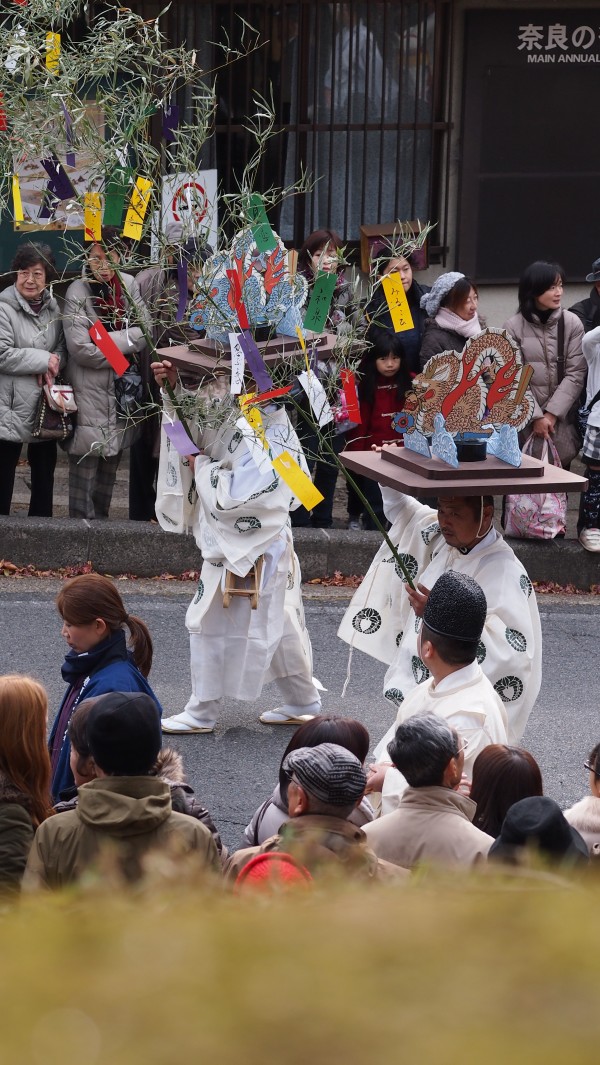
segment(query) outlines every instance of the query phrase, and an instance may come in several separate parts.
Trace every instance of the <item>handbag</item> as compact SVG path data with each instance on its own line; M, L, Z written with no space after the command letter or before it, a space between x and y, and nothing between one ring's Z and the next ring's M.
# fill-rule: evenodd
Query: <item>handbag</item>
M72 386L57 380L51 385L45 384L41 391L34 419L34 425L32 431L33 438L40 441L49 440L65 441L73 435L75 428L75 415L77 407Z
M115 394L117 414L129 420L142 413L141 405L143 398L144 386L141 374L135 365L131 365L122 375L115 380Z
M566 533L567 497L565 493L548 492L540 494L532 494L510 495L506 497L503 521L504 529L507 535L525 539L552 539ZM561 463L559 455L552 441L543 440L542 461L547 461L550 452L553 465L560 467ZM526 441L522 449L523 454L532 454L534 438L532 433Z

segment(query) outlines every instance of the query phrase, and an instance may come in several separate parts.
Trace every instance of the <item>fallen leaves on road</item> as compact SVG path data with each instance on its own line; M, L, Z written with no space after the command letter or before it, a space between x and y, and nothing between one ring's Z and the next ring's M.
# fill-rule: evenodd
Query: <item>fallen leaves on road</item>
M330 587L343 587L358 588L364 579L364 575L353 575L345 576L339 571L335 571L333 576L327 577L315 578L305 582L310 585L318 585Z
M32 564L21 566L7 560L0 559L0 576L18 579L27 577L38 578L56 578L66 580L79 575L94 572L91 562L68 566L57 569L38 569ZM592 585L588 593L571 584L563 586L553 582L537 582L532 582L538 595L548 595L575 596L581 595L600 594L600 584ZM333 575L316 578L307 581L307 585L317 585L328 587L358 588L364 579L363 575L344 575L338 570ZM198 582L200 570L192 569L178 574L165 573L147 579L155 581ZM135 574L125 573L116 575L114 579L119 581L144 579Z
M534 581L533 585L537 594L548 595L575 596L585 594L600 594L600 585L592 585L588 592L583 591L572 584L568 584L563 586L551 581L541 582Z

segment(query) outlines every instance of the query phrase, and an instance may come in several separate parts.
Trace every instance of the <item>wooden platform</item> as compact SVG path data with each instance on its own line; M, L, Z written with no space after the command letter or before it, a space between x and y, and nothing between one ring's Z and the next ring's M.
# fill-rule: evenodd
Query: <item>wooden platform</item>
M407 448L389 447L382 452L383 458L408 471L436 482L451 480L459 481L481 479L506 480L508 470L513 477L530 479L544 476L545 464L540 460L524 454L521 467L513 467L491 455L487 456L485 461L473 462L462 462L455 468L437 458L427 458Z
M171 362L176 369L184 372L189 376L201 378L214 371L231 372L231 358L229 345L225 345L220 342L200 338L187 346L174 346L157 349L157 354ZM267 367L273 367L295 357L304 358L297 338L278 336L266 341L258 341L257 346ZM307 350L316 346L319 359L324 360L330 357L338 335L329 333L317 334L308 333L306 338Z
M414 497L494 495L553 492L582 493L588 488L588 482L585 478L562 469L525 456L523 465L518 469L491 457L484 463L461 463L456 470L436 460L430 460L411 451L408 462L399 459L403 450L389 444L380 451L344 451L339 458L350 471L375 480L384 485ZM440 476L436 468L436 476L431 476L431 463L438 463L447 476ZM490 476L488 463L494 463L494 473ZM528 458L534 469L524 462Z

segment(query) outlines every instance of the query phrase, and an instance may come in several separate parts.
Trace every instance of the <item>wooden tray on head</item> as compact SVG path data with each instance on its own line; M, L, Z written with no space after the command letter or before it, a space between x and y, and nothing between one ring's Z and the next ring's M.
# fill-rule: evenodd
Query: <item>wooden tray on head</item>
M461 463L458 469L463 472L459 478L450 476L458 471L446 465L447 474L445 478L427 476L423 465L432 461L411 452L410 465L421 464L419 473L397 461L392 455L397 455L404 450L387 444L381 452L367 451L344 451L339 458L350 471L377 481L402 493L417 497L432 497L498 495L553 492L565 492L582 493L588 488L588 481L583 477L534 459L528 459L537 466L533 470L525 464L518 469L491 457L489 461L497 464L499 472L489 476L487 463ZM540 473L538 464L543 467Z
M514 467L490 455L484 461L472 462L461 462L458 467L454 468L436 458L427 458L405 447L400 448L392 446L384 449L382 458L414 473L436 482L449 480L458 481L478 479L505 479L509 470L513 477L521 478L544 477L545 462L524 454L521 467Z
M200 338L186 346L174 346L157 349L157 354L171 362L175 368L193 377L204 378L208 373L216 371L231 373L231 357L229 345L225 345L221 342ZM286 361L291 357L303 357L298 338L278 336L266 341L258 341L257 346L267 367L274 367ZM322 334L308 334L306 340L308 348L315 346L320 360L330 357L337 339L337 334L324 333Z

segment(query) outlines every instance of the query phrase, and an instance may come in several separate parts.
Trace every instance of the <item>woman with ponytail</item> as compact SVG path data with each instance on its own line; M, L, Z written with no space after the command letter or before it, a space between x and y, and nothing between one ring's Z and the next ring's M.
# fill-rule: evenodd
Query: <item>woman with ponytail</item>
M152 663L153 648L150 633L144 622L128 613L114 584L109 578L96 574L84 574L69 581L57 596L57 608L63 620L62 634L70 648L62 667L62 675L68 687L53 726L49 742L52 767L52 792L55 802L59 799L61 792L74 786L70 764L70 745L67 728L71 715L81 700L110 692L145 692L155 700L158 714L162 714L162 708L147 680ZM129 641L124 630L129 629Z
M48 703L46 693L41 684L29 677L18 675L0 676L0 890L18 890L20 885L35 829L53 812L50 795L50 763L46 742Z

